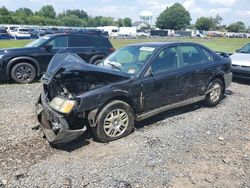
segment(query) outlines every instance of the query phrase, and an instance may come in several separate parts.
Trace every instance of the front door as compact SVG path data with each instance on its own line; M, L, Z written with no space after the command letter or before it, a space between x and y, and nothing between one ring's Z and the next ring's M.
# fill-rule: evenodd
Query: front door
M151 64L148 71L142 79L142 83L143 111L145 111L160 107L161 106L181 101L183 97L183 85L185 81L182 73L179 69L180 58L176 47L169 47L158 53L158 54L154 59Z
M68 48L68 36L59 36L55 38L49 41L47 41L49 42L43 45L45 46L40 48L40 52L37 57L38 62L42 62L40 64L41 73L44 73L46 70L53 56L59 51L63 49ZM45 48L49 46L51 46L51 49L47 49Z

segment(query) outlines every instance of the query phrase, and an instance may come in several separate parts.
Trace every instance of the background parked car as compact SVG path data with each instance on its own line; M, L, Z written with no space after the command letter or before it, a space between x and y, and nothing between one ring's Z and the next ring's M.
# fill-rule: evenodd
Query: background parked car
M2 28L1 30L0 28L0 39L10 39L11 38L6 29Z
M7 26L6 29L8 33L10 36L14 36L13 33L16 28L19 28L15 26Z
M61 49L69 49L73 52L78 54L83 60L89 63L93 64L99 61L107 56L114 51L113 47L108 38L101 36L81 34L59 34L47 35L38 39L34 41L22 48L4 49L0 50L0 79L11 79L18 83L29 83L33 81L38 77L45 72L48 65L52 57ZM27 29L23 29L26 34Z
M232 60L232 68L233 76L236 77L248 79L250 79L250 43L248 43L248 44L241 48L242 49L236 50L236 53L235 53L230 56Z
M12 36L14 36L14 38L19 39L30 39L31 37L30 29L28 28L15 28L12 33Z

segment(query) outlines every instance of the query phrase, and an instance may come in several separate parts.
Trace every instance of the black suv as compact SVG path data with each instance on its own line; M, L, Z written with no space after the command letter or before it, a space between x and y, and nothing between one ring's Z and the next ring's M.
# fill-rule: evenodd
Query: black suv
M0 49L0 80L6 80L11 79L18 83L28 83L32 82L46 71L48 65L53 56L61 49L68 49L72 52L78 54L85 62L93 64L99 61L107 56L114 51L113 47L108 38L101 36L82 34L63 34L58 34L48 35L41 37L22 48Z
M56 55L51 62L46 73L42 78L43 86L43 90L40 98L37 104L37 118L49 142L56 143L68 142L79 136L85 131L87 126L92 128L94 136L98 141L107 142L120 138L129 134L133 129L135 121L140 121L167 110L204 100L208 106L214 106L218 104L223 97L225 90L230 84L232 80L231 66L231 62L230 58L222 57L205 47L201 45L193 43L180 43L146 43L130 45L120 49L109 56L104 60L95 65L85 63L75 54L68 53Z

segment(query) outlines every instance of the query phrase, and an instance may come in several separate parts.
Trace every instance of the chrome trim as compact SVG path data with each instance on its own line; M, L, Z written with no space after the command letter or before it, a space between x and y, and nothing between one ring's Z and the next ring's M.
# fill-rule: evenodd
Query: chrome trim
M166 105L161 107L144 113L136 116L136 120L139 121L146 119L155 115L163 112L169 110L180 107L184 106L197 102L204 100L206 97L204 94L203 96L199 96L194 98L187 99L187 100L172 104Z

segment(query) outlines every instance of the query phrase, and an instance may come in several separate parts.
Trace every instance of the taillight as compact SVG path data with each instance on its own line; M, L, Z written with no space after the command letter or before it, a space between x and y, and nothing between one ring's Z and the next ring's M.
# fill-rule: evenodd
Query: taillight
M115 50L115 48L110 48L109 50L110 52L114 52Z

